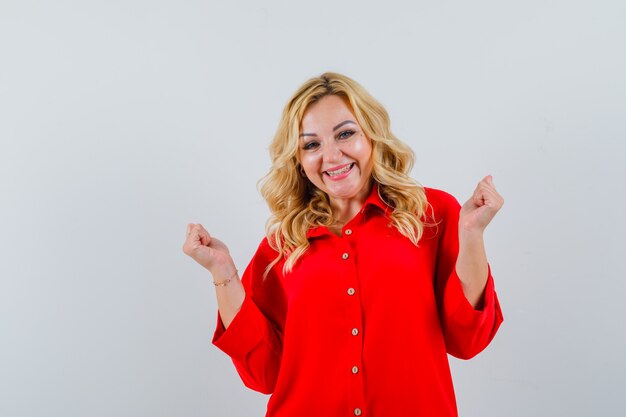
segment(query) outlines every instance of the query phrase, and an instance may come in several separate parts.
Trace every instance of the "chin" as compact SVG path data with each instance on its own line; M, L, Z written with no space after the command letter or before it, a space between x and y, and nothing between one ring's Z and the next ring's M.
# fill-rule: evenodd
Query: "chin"
M357 187L351 187L347 189L334 190L332 189L327 189L326 193L328 194L330 198L334 198L347 199L355 197L358 195L361 188Z

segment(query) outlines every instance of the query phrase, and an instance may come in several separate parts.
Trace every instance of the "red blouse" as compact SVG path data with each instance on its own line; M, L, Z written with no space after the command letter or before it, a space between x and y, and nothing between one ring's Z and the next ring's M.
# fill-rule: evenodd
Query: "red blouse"
M380 198L375 186L372 192L358 214L344 226L340 238L323 226L309 229L310 248L297 262L291 273L282 274L283 262L277 263L264 281L262 272L277 255L264 238L242 277L247 294L240 310L226 331L219 316L213 343L231 357L244 384L254 390L270 395L266 417L339 417L362 416L385 417L408 416L445 417L458 416L447 354L466 360L478 354L490 343L503 319L490 271L481 308L475 310L464 295L455 267L458 250L458 219L460 206L454 197L442 191L426 188L426 196L433 210L435 226L427 227L417 247L389 224L390 208Z

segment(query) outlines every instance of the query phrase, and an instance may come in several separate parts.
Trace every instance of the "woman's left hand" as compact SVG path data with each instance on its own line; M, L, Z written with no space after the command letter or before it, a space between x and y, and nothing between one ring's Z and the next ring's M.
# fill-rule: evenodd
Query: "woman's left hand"
M488 175L480 181L471 197L463 205L460 210L459 227L459 232L472 234L477 233L481 234L497 213L504 204L504 199L497 191L493 183L492 175Z

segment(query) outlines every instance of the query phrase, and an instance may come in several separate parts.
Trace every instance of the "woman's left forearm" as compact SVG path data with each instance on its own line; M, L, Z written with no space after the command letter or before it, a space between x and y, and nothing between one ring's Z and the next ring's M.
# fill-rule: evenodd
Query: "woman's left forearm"
M485 287L488 279L489 268L487 263L483 235L485 229L502 206L505 201L494 187L492 176L488 175L480 181L472 195L463 205L460 210L458 227L459 235L459 251L456 266L456 271L461 281L464 293L469 302L477 309L482 309L482 304Z
M456 271L462 284L463 290L467 299L474 308L482 309L482 303L484 292L488 277L488 267L483 236L483 231L465 231L460 227L459 234L459 251L456 264Z

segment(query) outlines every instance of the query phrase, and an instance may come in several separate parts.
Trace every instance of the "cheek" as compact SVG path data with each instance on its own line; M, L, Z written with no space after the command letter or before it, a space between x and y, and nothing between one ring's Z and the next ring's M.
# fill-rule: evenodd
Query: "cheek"
M371 159L372 149L370 140L365 137L362 133L356 142L355 140L352 144L351 151L354 158L359 160L361 164L369 164Z
M305 172L310 173L317 172L319 163L319 159L316 155L308 154L301 154L300 157L300 162Z

